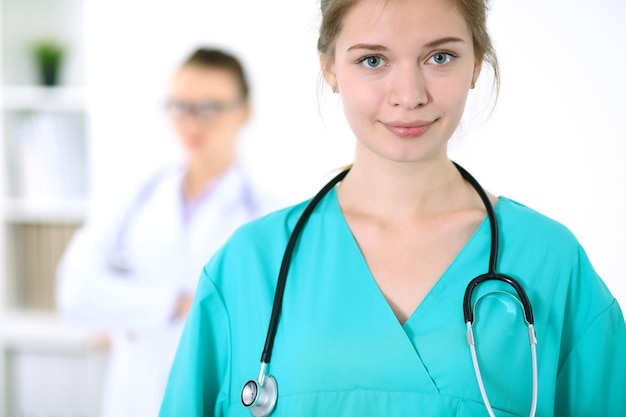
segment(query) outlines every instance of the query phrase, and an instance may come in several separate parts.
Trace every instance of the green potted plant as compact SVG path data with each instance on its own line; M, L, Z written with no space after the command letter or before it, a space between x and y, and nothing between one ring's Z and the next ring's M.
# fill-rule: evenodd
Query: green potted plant
M58 84L59 80L59 75L65 52L64 46L57 40L50 38L44 38L33 43L33 51L39 74L41 83L47 86L54 86Z

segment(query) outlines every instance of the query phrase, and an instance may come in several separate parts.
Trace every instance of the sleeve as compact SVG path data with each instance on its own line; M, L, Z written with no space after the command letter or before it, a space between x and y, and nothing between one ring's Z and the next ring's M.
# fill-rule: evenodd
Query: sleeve
M221 416L220 405L227 403L228 398L221 398L228 391L221 389L227 385L227 376L230 360L230 330L229 319L225 305L220 293L208 276L205 269L200 281L196 296L185 326L171 370L161 407L159 417L188 416Z
M557 379L557 397L554 416L578 416L582 417L626 415L626 327L621 309L615 300L609 308L593 321L569 355L566 361L560 370Z
M556 381L556 396L554 416L621 416L626 414L626 326L620 306L601 279L595 272L582 248L579 248L579 264L569 290L569 300L564 317L566 332L562 344L562 355Z
M180 292L177 288L172 288L172 280L156 279L173 271L165 271L164 260L154 263L151 270L143 268L139 271L121 273L111 267L110 259L115 240L125 219L133 208L133 203L144 187L140 186L132 192L120 193L128 198L120 198L117 207L109 207L106 213L98 207L91 211L101 210L95 217L93 211L89 220L73 237L57 267L56 303L62 317L77 324L110 331L122 331L139 332L159 328L171 321Z

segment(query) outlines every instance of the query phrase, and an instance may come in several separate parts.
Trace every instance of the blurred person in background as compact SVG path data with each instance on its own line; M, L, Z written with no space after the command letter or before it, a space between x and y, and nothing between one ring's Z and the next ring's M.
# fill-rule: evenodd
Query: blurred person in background
M202 268L214 252L238 226L277 207L277 200L257 189L246 174L237 156L237 136L250 117L249 87L244 69L236 57L222 50L201 48L187 58L175 74L170 86L167 109L171 122L184 150L184 162L162 168L141 185L130 201L121 202L119 210L111 214L108 222L88 221L72 240L58 267L57 304L63 317L79 324L106 331L111 340L110 355L102 399L102 417L149 417L157 415L171 364Z

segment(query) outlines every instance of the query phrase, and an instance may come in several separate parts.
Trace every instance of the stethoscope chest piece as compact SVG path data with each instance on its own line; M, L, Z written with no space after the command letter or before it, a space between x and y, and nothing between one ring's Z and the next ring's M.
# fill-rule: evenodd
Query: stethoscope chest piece
M273 410L275 406L277 398L277 384L275 379L270 375L264 375L258 380L252 379L246 382L242 390L241 396L241 400L244 407L249 409L252 416L259 417L263 417L269 415Z

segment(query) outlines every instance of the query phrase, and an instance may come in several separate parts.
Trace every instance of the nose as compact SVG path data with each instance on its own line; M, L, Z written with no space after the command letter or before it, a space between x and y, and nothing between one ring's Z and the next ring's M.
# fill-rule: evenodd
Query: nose
M183 115L185 116L178 117L173 120L175 126L181 136L186 137L193 137L201 134L205 125L201 119L196 115Z
M414 109L428 102L428 94L426 86L426 81L421 70L418 65L400 65L395 68L392 76L389 97L389 101L392 106L401 106L409 110Z
M206 122L196 113L185 113L183 114L177 114L172 116L173 123L184 129L189 130L197 130L201 128Z

